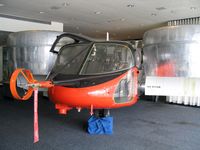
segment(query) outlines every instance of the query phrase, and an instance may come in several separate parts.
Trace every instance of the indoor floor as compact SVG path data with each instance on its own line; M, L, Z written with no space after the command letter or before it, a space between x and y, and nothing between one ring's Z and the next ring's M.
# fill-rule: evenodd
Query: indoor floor
M52 103L47 100L49 99L40 97L39 100L39 121L40 141L33 145L33 100L25 101L15 101L8 98L1 98L0 103L0 150L33 150L31 149L51 150L126 150L199 150L200 136L200 110L199 108L176 105L168 104L159 102L155 103L149 101L141 100L136 104L134 106L112 110L111 113L114 119L113 135L90 135L86 132L87 120L89 117L89 111L85 110L79 113L75 110L70 111L67 116L58 115Z

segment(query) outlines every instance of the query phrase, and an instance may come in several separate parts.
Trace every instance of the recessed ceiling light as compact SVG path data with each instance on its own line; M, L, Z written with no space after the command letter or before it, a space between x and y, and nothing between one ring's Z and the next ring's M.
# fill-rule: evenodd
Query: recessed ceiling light
M196 7L190 7L191 10L196 10L198 8Z
M38 13L43 14L46 12L41 11Z
M127 7L132 8L136 6L133 4L128 4Z
M151 13L151 16L157 16L157 14L155 13Z
M96 11L93 13L98 15L103 13L99 11Z
M70 3L69 2L65 2L61 4L63 5L62 6L66 7L70 5Z
M1 3L0 2L0 7L5 5Z
M167 8L163 7L158 7L155 9L160 11L161 10L165 10Z
M125 18L121 18L120 21L125 21L126 19Z
M114 20L109 20L106 22L110 23L114 22Z
M57 10L61 8L61 7L56 6L52 6L51 9L53 10Z

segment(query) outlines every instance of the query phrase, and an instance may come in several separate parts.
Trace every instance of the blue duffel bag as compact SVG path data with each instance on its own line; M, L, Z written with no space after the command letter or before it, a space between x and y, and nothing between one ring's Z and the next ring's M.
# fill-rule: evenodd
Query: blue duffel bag
M93 116L92 115L88 121L88 133L91 134L112 134L113 132L113 117L107 116L109 117L96 118L98 117Z

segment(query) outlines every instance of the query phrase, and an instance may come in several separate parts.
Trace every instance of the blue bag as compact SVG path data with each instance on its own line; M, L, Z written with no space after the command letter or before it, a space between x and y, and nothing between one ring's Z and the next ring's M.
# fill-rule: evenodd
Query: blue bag
M91 134L112 134L113 132L113 117L109 117L111 116L107 117L97 118L95 116L91 116L89 120L88 121L88 133Z

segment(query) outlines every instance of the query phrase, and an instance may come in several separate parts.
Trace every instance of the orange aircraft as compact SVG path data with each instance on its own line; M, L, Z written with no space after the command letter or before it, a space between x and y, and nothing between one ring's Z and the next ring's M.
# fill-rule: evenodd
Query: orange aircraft
M59 112L61 114L65 114L74 107L79 111L84 108L90 109L91 115L93 114L93 110L104 110L128 106L132 105L137 102L138 96L137 97L138 83L138 70L135 64L135 50L130 43L119 41L97 41L89 39L89 38L70 33L66 33L57 37L50 51L51 52L57 54L57 59L53 68L47 77L46 81L39 81L35 80L31 72L27 69L21 68L15 70L11 77L10 84L11 92L15 99L26 100L30 98L35 90L35 96L37 100L37 88L48 88L48 95L50 100L55 103L55 107ZM19 78L23 78L27 83L23 83L27 88L26 92L22 95L18 94L17 85L21 84ZM61 48L58 50L55 49L59 44ZM38 108L36 102L34 107Z

